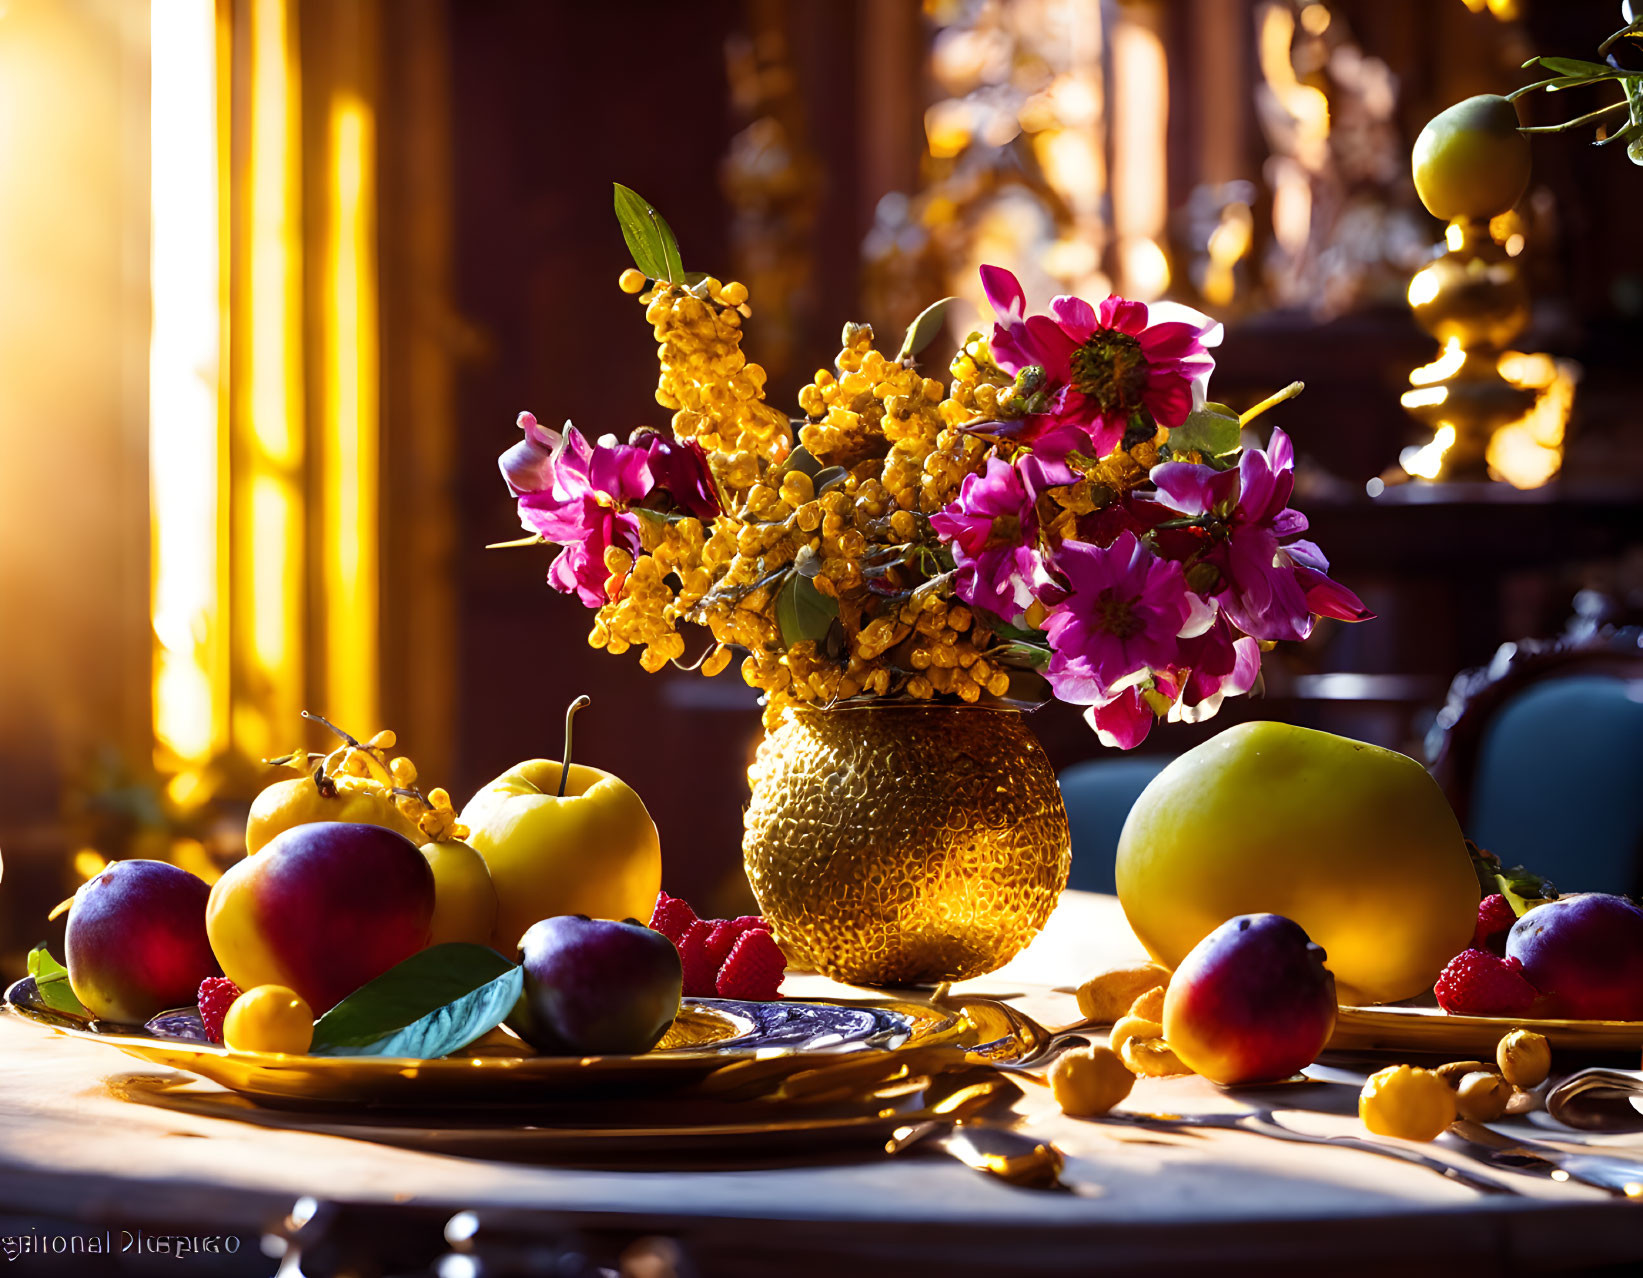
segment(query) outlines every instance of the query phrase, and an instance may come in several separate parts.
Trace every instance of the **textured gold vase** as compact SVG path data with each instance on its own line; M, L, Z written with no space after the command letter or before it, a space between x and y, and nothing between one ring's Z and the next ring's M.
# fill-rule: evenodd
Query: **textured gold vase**
M1070 842L1065 810L1050 762L1019 712L963 706L893 706L794 711L763 741L750 772L752 799L745 816L743 852L748 879L792 962L849 983L881 985L930 983L985 974L1005 964L1042 929L1068 879Z

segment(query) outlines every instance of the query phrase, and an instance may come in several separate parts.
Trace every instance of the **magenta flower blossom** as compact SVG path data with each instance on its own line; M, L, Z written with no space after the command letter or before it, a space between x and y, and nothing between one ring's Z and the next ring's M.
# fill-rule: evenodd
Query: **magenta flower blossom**
M1212 624L1200 635L1181 640L1177 666L1172 672L1172 683L1179 686L1179 699L1171 710L1172 717L1194 722L1214 716L1225 696L1246 694L1252 689L1260 671L1260 649L1256 639L1236 634L1224 613L1218 612Z
M630 438L630 444L646 449L650 477L654 487L668 493L679 506L698 519L710 520L720 513L720 507L704 450L695 440L675 440L649 428L640 428Z
M1031 366L1044 369L1044 411L1028 415L1020 437L1027 442L1070 425L1089 438L1091 454L1101 458L1117 446L1132 423L1149 416L1155 424L1178 427L1193 409L1204 404L1206 383L1215 363L1207 350L1221 342L1222 326L1192 309L1172 303L1147 304L1110 296L1096 308L1076 297L1059 296L1051 301L1051 315L1026 315L1025 294L1016 276L1001 268L985 265L980 270L983 288L997 316L990 344L994 362L1011 375Z
M1140 686L1130 685L1112 694L1109 699L1085 709L1084 719L1096 732L1102 745L1127 751L1134 748L1145 739L1155 719L1155 714Z
M950 545L957 570L953 585L960 598L1010 620L1027 608L1050 581L1038 547L1037 496L1047 485L1069 483L1075 478L1069 470L1027 459L1017 468L995 456L988 459L986 471L966 476L957 500L930 518L931 527Z
M1053 564L1069 583L1069 594L1046 618L1045 629L1053 654L1046 675L1059 699L1078 704L1104 706L1128 680L1151 669L1165 670L1178 662L1181 638L1200 634L1214 621L1213 609L1188 589L1181 565L1155 556L1132 532L1124 531L1106 548L1082 542L1062 541Z
M1237 629L1259 640L1299 640L1309 636L1317 613L1357 621L1373 617L1355 594L1324 576L1328 565L1315 545L1304 541L1283 546L1280 540L1307 530L1306 517L1287 506L1294 486L1292 445L1284 431L1274 429L1268 450L1246 449L1236 470L1218 471L1207 465L1172 462L1154 467L1149 476L1164 504L1187 516L1211 516L1217 529L1215 543L1204 559L1220 571L1220 585L1214 596Z
M564 434L542 427L528 411L517 420L526 437L498 459L504 479L517 499L521 525L564 547L550 567L547 580L556 590L575 594L590 608L606 603L604 553L611 545L636 555L640 548L638 518L627 507L665 491L677 504L702 519L719 513L704 455L696 444L678 442L652 431L635 432L634 442L623 446L608 436L592 445L568 422Z

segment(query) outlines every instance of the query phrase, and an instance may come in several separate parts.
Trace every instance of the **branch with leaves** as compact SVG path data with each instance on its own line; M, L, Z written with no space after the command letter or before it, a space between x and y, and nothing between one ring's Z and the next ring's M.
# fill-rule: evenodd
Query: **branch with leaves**
M1621 88L1622 98L1554 125L1522 127L1524 133L1556 133L1584 127L1604 128L1605 132L1593 145L1606 147L1624 141L1627 155L1634 164L1643 165L1643 16L1633 15L1630 0L1623 8L1627 24L1610 35L1597 49L1607 59L1603 63L1563 57L1535 57L1523 66L1538 66L1552 75L1521 87L1506 97L1511 101L1535 91L1555 92L1611 82ZM1626 122L1618 123L1623 113Z

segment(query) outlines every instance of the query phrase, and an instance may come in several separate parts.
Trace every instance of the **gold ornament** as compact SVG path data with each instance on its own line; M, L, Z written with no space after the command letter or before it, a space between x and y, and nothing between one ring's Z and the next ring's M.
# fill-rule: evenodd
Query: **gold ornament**
M743 851L748 878L790 961L846 982L877 985L926 983L967 978L996 970L1041 931L1067 881L1071 848L1066 817L1053 769L1019 712L978 707L885 705L828 710L796 707L766 737L749 772L753 796L745 817Z

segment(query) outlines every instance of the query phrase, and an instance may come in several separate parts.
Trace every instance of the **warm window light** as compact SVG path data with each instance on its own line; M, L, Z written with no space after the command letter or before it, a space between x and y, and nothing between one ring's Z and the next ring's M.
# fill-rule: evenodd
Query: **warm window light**
M249 322L245 376L236 385L245 465L235 469L235 613L246 620L247 643L238 647L245 697L236 697L233 713L235 743L252 756L272 753L289 737L301 709L305 534L301 487L304 452L302 395L299 87L294 59L295 34L285 0L254 0L250 7L250 104L247 241Z
M219 596L218 476L222 450L218 394L221 356L215 0L172 0L151 6L151 261L152 319L149 378L150 401L151 613L154 634L153 727L161 766L205 762L217 747L224 723L213 689L225 659L217 608Z
M344 724L371 725L378 721L376 672L378 548L378 457L376 317L374 311L373 201L374 123L369 107L351 95L340 95L331 107L331 163L325 285L329 331L326 338L322 576L325 584L327 707Z
M1157 243L1163 238L1167 213L1166 157L1169 98L1167 58L1161 36L1145 20L1155 16L1150 9L1120 8L1111 36L1113 87L1111 103L1114 181L1112 193L1112 224L1119 240L1120 287L1124 294L1142 301L1153 300L1169 285L1169 270Z

